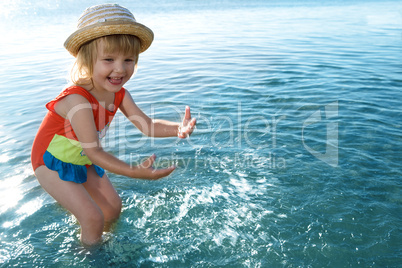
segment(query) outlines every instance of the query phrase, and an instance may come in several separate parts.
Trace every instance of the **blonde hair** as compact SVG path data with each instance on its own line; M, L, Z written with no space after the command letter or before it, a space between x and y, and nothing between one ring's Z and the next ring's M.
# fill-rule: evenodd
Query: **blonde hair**
M76 59L71 70L70 76L71 82L77 85L85 85L92 84L93 66L96 60L98 49L98 45L101 40L105 41L104 42L104 53L112 53L118 51L124 55L132 55L136 56L135 64L137 67L139 52L140 54L140 41L137 37L132 35L127 35L120 34L114 35L104 36L91 41L81 46L76 57Z

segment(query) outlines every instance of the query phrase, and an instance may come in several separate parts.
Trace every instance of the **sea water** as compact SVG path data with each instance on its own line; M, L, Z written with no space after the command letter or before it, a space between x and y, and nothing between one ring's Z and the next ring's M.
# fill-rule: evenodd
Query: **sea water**
M46 110L44 105L66 86L72 58L63 48L62 43L74 29L77 18L85 8L100 2L71 0L63 1L1 1L0 97L0 266L35 267L311 267L400 267L402 263L401 207L402 93L402 3L396 1L119 1L133 12L137 20L154 30L155 39L150 49L141 55L137 74L125 85L138 105L151 117L180 121L188 104L199 124L190 139L153 139L145 137L119 112L103 141L104 149L127 162L135 165L154 152L157 156L156 167L178 165L177 170L167 178L152 182L108 174L123 201L123 211L112 232L104 234L104 241L98 248L86 249L80 245L78 222L48 195L39 185L30 166L30 147Z

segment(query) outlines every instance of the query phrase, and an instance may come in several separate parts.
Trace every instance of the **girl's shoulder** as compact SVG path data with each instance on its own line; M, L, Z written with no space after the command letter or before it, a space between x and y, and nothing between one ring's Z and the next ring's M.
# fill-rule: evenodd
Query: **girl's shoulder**
M66 88L55 98L46 104L46 108L51 111L55 111L55 105L61 100L70 95L74 95L75 94L83 96L90 104L94 104L96 106L100 105L99 104L99 103L95 97L86 89L83 87L77 85L73 85ZM118 107L122 101L125 95L126 90L122 86L121 90L116 93L115 94L115 105Z
M55 99L55 100L60 99L69 95L77 94L82 96L86 98L90 103L96 102L96 100L94 96L86 89L83 87L77 85L73 85L64 89Z
M55 105L61 100L70 95L77 94L83 96L89 103L93 103L97 100L84 88L79 86L74 85L66 88L62 90L58 96L46 104L46 108L51 111L55 111Z
M90 93L90 91L81 86L76 85L72 85L63 90L59 96L57 97L61 97L73 94L77 94L81 95L87 99L90 103L98 103L97 99ZM119 91L115 93L115 99L119 100L120 99L122 100L124 97L126 91L124 87L122 87Z

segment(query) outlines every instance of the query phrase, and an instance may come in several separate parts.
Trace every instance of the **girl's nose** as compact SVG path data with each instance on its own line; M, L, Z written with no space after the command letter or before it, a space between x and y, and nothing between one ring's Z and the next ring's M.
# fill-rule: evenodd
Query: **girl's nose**
M116 63L114 67L114 71L117 73L123 73L125 72L125 68L123 63Z

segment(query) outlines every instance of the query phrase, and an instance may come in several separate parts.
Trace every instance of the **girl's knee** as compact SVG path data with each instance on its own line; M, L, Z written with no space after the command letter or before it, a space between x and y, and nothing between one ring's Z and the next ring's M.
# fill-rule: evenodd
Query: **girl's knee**
M108 209L108 211L105 216L105 221L109 222L117 220L119 218L122 208L122 201L121 199L118 195L110 201L110 205Z
M85 245L89 246L94 245L100 242L102 238L103 230L105 225L104 222L104 216L101 210L99 209L94 209L87 211L87 212L84 217L81 217L81 219L78 219L80 223L81 227L81 242Z
M105 218L103 212L99 209L95 209L86 212L84 218L82 219L78 219L82 228L85 229L91 230L95 233L97 232L100 234L102 234L104 223Z

